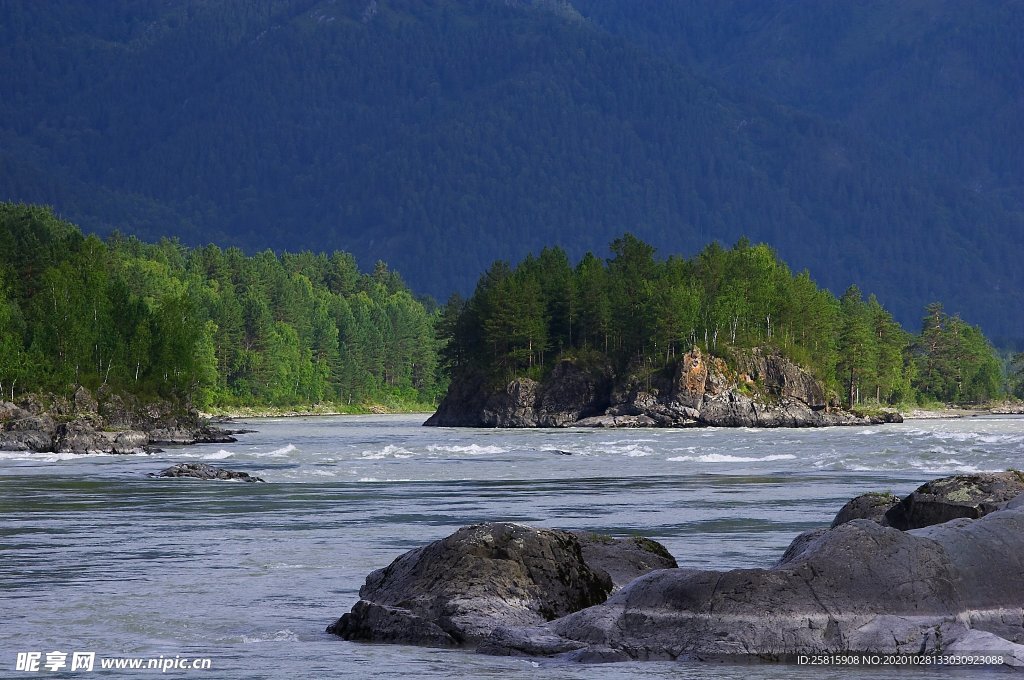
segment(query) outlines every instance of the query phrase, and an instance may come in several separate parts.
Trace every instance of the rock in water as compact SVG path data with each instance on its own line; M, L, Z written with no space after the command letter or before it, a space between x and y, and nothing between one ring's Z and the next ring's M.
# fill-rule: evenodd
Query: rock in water
M503 654L564 655L576 660L757 658L793 659L795 655L858 652L877 654L941 653L952 644L977 630L1005 640L1008 649L1018 649L1024 640L1024 509L1004 509L974 521L963 519L905 533L861 518L810 537L792 558L773 568L712 571L685 569L656 571L634 581L604 603L537 627L498 630L480 646L481 651Z
M244 472L228 470L203 463L179 463L156 473L151 473L149 477L178 478L192 478L206 480L238 480L248 482L265 482L262 478L256 477Z
M962 518L976 519L1003 507L1010 501L1024 492L1024 473L1017 471L969 475L963 474L931 481L921 486L897 505L886 512L885 519L889 525L902 530L915 529L942 523L953 519Z
M449 537L403 555L385 569L373 572L360 592L361 601L327 630L348 639L444 646L472 644L484 653L554 656L577 661L742 659L793 660L800 654L1002 654L1007 665L1020 665L1024 654L1024 493L1007 502L1018 472L998 475L965 475L928 484L917 491L948 492L955 502L999 505L1001 509L982 508L980 519L961 518L905 532L879 522L879 509L896 499L879 494L862 496L847 504L833 528L814 529L798 536L778 564L768 569L703 570L670 568L676 563L661 545L641 539L615 539L586 532L535 529L513 524L485 524L464 528Z
M326 630L349 640L402 643L444 647L476 644L499 626L523 627L543 623L604 601L613 588L613 580L649 571L651 567L675 562L659 543L630 539L617 540L585 533L580 537L568 531L534 528L512 523L487 523L462 528L450 536L400 556L389 566L370 574L360 592L361 601Z

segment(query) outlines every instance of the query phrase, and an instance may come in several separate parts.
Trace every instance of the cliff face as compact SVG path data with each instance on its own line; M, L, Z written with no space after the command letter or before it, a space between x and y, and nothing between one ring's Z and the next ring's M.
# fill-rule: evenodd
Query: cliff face
M634 367L617 377L609 365L584 369L569 360L560 362L543 382L521 377L495 391L478 375L455 380L438 409L425 424L431 426L498 427L658 427L722 426L729 427L809 427L876 423L829 405L823 388L810 374L780 355L754 349L738 358L736 371L730 369L723 360L694 348L678 360L673 369L647 374Z

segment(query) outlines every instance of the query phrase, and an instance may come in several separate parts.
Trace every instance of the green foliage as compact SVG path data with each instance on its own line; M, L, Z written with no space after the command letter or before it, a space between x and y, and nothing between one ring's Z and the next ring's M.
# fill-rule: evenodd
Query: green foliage
M975 404L991 400L1003 395L1003 377L1002 364L994 349L979 328L967 324L958 317L946 315L940 303L929 304L915 348L916 377L915 384L919 392L946 403Z
M1008 368L1009 387L1012 394L1019 399L1024 399L1024 352L1016 352L1010 360Z
M44 208L0 203L0 242L9 246L0 252L0 392L9 397L27 391L67 392L76 385L105 386L146 396L157 395L201 405L309 405L327 401L345 404L433 402L445 384L438 372L434 314L413 298L398 276L380 263L372 275L361 275L348 254L285 253L280 257L268 251L249 258L236 249L222 250L214 246L190 250L171 240L152 245L116 235L106 243L92 236L86 238Z
M906 403L914 397L962 402L990 399L1000 394L998 359L979 330L938 313L939 331L927 326L917 343L871 295L865 302L857 286L851 286L840 300L818 287L806 271L794 276L769 247L742 239L728 250L713 242L690 261L676 256L657 261L653 248L629 233L611 243L611 257L605 262L589 253L572 269L559 251L527 258L515 268L499 260L480 279L473 297L465 302L455 297L445 308L439 329L446 366L454 373L480 371L497 382L518 375L538 376L558 358L571 358L589 365L612 364L638 375L660 371L680 353L695 345L727 359L740 350L768 346L811 370L828 389L838 391L850 406ZM574 334L569 334L566 310L572 310Z

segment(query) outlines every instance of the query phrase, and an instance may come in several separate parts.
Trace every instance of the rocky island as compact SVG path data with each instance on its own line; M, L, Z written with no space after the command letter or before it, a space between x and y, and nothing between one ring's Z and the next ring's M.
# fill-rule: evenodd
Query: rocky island
M775 566L724 571L678 568L664 547L648 539L622 539L506 523L476 524L397 558L390 566L369 574L356 605L326 630L348 640L472 648L484 653L555 657L569 661L706 660L710 659L793 661L798 655L851 653L916 655L987 654L1012 667L1024 662L1024 473L963 475L930 482L902 499L876 493L852 500L831 525L800 534Z
M479 373L459 376L452 384L436 413L425 422L429 426L500 427L811 427L899 422L903 419L894 410L864 417L842 409L836 399L828 399L824 387L808 372L780 354L755 348L738 354L734 370L722 358L707 354L695 347L665 369L642 375L635 368L617 376L609 364L585 367L571 360L560 361L543 381L521 377L496 388Z

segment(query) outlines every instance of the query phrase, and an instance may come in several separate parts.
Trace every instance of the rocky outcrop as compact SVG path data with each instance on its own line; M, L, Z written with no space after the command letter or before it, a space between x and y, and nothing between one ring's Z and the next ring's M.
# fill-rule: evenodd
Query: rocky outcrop
M663 546L647 539L615 539L590 533L534 528L512 523L489 523L466 527L445 538L400 556L386 568L371 573L360 591L360 601L326 631L350 640L402 643L445 647L477 644L500 626L529 626L555 619L604 601L615 586L660 566L676 564Z
M892 494L867 494L847 503L832 525L798 535L777 565L770 568L715 570L673 568L674 562L661 546L634 539L612 539L592 534L533 529L516 525L478 525L405 555L368 578L359 603L328 630L349 639L444 645L470 644L487 653L550 656L581 661L746 659L791 660L802 654L993 654L1015 666L1024 655L1024 493L1006 501L1018 472L995 475L967 475L929 483L914 493L941 493L999 505L973 519L962 517L906 531L888 525L879 509L897 502Z
M958 475L927 482L885 513L886 524L902 530L921 528L960 518L976 519L1004 507L1012 500L1024 493L1024 473L1017 471L968 475Z
M487 652L561 655L580 660L758 658L786 660L798 655L858 652L877 654L939 653L971 630L987 632L1015 645L1024 641L1024 511L1006 509L979 520L961 520L905 533L867 520L854 520L820 534L793 559L770 569L741 569L722 571L682 569L657 571L638 579L603 603L538 627L499 629L481 647Z
M739 356L735 372L720 358L706 355L696 347L664 370L654 371L643 365L634 365L617 377L608 365L582 367L569 360L561 361L542 382L520 377L497 390L479 375L468 374L455 379L436 413L424 423L430 426L510 427L681 427L704 426L737 427L813 427L901 421L897 413L859 416L830 405L820 384L807 372L778 354L755 349Z
M755 383L761 383L773 394L781 399L792 400L803 404L816 412L827 408L826 394L820 384L808 373L788 360L776 354L766 353L759 349L755 349L741 356L739 362L743 377L747 377Z
M155 473L151 473L147 476L161 478L190 478L204 480L211 480L257 482L265 482L262 478L256 477L246 472L229 470L202 463L180 463Z
M70 400L51 396L45 399L30 395L18 405L7 402L0 403L0 450L77 453L107 453L124 454L144 451L154 444L228 443L236 441L230 431L214 427L199 417L194 410L177 407L167 402L143 404L130 397L125 397L102 390L95 396L83 387L78 387Z
M602 413L608 404L611 370L607 366L586 371L570 361L563 361L555 366L547 380L542 384L529 378L521 378L514 380L498 390L491 389L481 375L468 375L453 383L438 409L425 424L432 426L501 427L566 427L590 416Z

